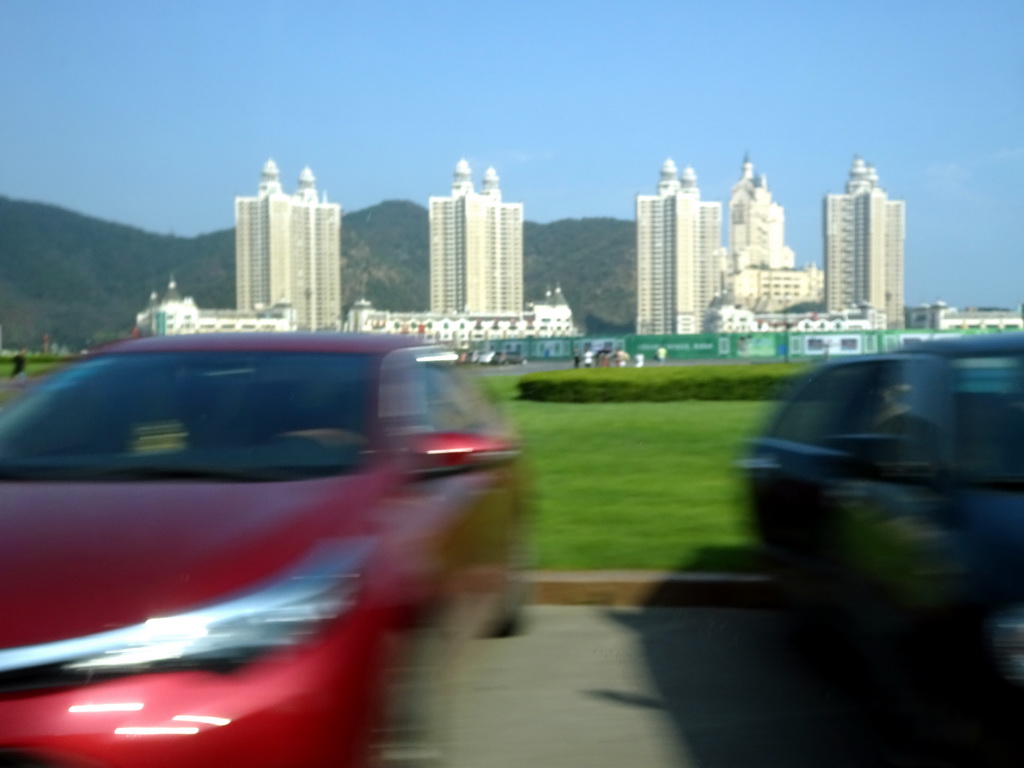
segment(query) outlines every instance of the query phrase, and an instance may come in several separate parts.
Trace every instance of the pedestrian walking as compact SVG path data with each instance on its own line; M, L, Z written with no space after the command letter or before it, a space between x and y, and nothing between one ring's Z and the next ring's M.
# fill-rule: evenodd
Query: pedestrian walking
M27 377L26 370L26 350L22 349L17 352L13 358L13 362L12 377L18 385L22 385L25 381Z

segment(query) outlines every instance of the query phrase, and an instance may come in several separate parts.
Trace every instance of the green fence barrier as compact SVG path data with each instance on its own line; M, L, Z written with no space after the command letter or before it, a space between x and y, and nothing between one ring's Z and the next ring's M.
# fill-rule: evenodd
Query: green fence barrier
M561 338L492 340L476 343L474 350L493 350L517 355L528 360L554 360L571 362L575 352L624 349L629 355L631 366L641 354L645 364L655 364L658 350L665 348L667 360L809 361L893 351L909 345L939 338L946 338L983 333L999 333L999 330L971 329L957 331L906 330L793 332L772 332L737 334L645 335L624 335L616 336L594 335Z

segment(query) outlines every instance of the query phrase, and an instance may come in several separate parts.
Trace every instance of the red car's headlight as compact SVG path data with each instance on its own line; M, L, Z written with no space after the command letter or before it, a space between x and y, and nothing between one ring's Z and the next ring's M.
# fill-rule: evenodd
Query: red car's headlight
M66 673L121 675L147 671L201 667L232 668L269 650L299 643L315 634L325 622L339 618L354 602L360 573L370 550L370 542L363 540L336 547L321 547L298 568L257 589L213 605L175 615L154 618L133 627L42 645L0 650L0 675L30 668L59 666Z

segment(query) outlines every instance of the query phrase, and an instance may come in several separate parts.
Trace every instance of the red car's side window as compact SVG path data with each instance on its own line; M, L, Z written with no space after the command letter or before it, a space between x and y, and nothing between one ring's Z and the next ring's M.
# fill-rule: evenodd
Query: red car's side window
M454 367L441 365L425 364L423 370L426 398L427 419L430 427L436 431L447 432L485 433L495 420L488 403L473 383L464 379Z

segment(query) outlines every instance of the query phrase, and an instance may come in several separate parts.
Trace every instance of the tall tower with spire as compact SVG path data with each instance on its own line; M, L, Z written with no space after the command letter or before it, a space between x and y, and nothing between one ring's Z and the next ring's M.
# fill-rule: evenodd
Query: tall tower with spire
M756 174L749 155L745 155L741 169L741 177L732 188L729 206L727 272L722 304L741 306L756 312L783 312L792 306L805 303L818 304L822 301L823 277L820 268L813 264L800 269L795 269L795 256L784 240L784 214L782 206L773 200L765 174Z
M300 174L297 193L289 195L282 190L278 165L271 159L264 164L257 197L236 197L236 300L238 309L251 311L283 303L292 304L300 330L338 329L341 321L341 261L340 257L341 209L317 192L315 178L308 165Z
M888 328L902 328L904 324L904 259L905 201L890 200L880 185L877 171L858 156L854 158L844 194L827 194L824 201L825 304L829 311L839 311L866 303L874 309L885 311Z
M668 159L662 164L657 195L637 195L636 202L637 245L637 334L697 333L701 330L706 310L720 289L721 259L721 203L701 201L695 171L689 166L679 175L674 161Z
M493 167L485 171L481 193L475 192L468 162L462 158L455 167L450 197L431 196L429 200L430 244L430 308L432 312L517 313L523 310L522 232L523 226L523 207L521 203L504 203L502 199L498 174Z
M794 254L784 243L784 214L782 206L772 200L766 176L754 173L754 167L747 154L743 161L740 180L733 186L729 207L729 254L733 269L737 272L748 268L773 269L790 269L794 267Z

